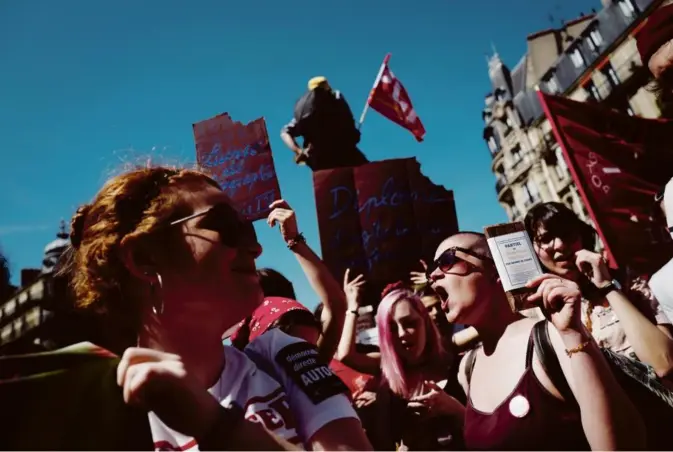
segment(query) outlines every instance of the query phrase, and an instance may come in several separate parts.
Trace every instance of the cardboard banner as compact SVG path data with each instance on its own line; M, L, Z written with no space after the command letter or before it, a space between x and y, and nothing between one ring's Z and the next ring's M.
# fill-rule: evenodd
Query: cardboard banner
M268 206L275 200L281 199L281 195L264 118L259 118L245 125L237 121L233 121L227 112L193 125L196 146L197 162L208 171L232 200L244 216L252 221L266 217L269 212Z
M609 255L610 264L615 267L628 267L637 272L648 275L657 269L673 256L673 244L664 224L654 218L654 196L668 181L673 175L673 154L670 141L673 134L673 121L644 119L606 109L600 106L547 95L540 92L540 99L578 189Z
M410 270L419 270L419 259L431 260L437 247L441 241L458 230L453 192L436 185L420 173L420 164L414 158L380 161L352 168L340 168L314 172L314 185L323 259L338 280L342 280L346 269L351 268L351 275L365 273L372 296L376 296L386 284L400 280L408 280Z

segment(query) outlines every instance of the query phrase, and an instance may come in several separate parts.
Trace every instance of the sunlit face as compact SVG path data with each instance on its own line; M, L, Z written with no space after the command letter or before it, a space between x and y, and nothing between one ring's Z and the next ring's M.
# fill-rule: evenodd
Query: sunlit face
M411 303L406 300L401 300L394 305L390 322L391 331L397 336L396 348L403 362L408 365L415 365L421 363L427 340L424 320L419 313L415 311Z
M457 323L473 325L486 315L491 313L490 307L491 295L496 287L494 283L497 278L493 277L493 269L489 268L490 264L476 257L465 254L460 251L456 251L456 263L445 272L438 268L434 270L430 276L432 281L432 287L441 299L441 307L446 316L447 321L453 324ZM435 254L435 259L439 258L448 249L456 246L466 248L470 247L458 239L450 238L441 243Z
M439 297L435 296L425 296L420 299L426 308L430 317L435 324L438 324L438 317L444 315L441 309L441 301Z
M575 254L582 249L581 239L579 234L574 234L563 237L549 233L544 226L538 226L536 233L533 238L534 248L541 263L552 273L565 278L574 279L578 274L578 270L575 263L576 261Z
M227 223L227 219L208 214L171 227L164 249L159 250L163 258L157 267L162 279L162 294L164 305L164 312L161 316L162 325L178 328L183 325L201 325L205 328L212 328L223 333L237 322L251 314L262 302L263 296L256 271L255 260L261 253L261 247L254 236L238 241L236 246L228 246L222 243L219 231L235 230L235 226ZM205 183L197 188L191 187L186 192L185 204L192 213L204 212L219 203L228 203L229 199L222 191Z

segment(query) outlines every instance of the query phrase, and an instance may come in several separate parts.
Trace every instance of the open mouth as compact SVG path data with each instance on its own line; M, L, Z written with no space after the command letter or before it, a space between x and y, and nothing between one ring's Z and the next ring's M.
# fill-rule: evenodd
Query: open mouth
M448 310L448 301L449 297L447 291L443 288L441 286L435 285L433 288L438 297L439 297L442 311L447 312Z

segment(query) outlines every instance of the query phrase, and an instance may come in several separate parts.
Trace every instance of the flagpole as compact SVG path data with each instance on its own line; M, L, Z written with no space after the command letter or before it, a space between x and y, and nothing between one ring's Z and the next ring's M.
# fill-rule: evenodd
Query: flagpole
M369 102L374 89L377 87L383 74L384 69L388 63L392 53L388 53L385 57L381 65L372 89L369 94L367 99L363 110L359 120L358 126L358 130L360 130L365 119L367 113L369 109Z

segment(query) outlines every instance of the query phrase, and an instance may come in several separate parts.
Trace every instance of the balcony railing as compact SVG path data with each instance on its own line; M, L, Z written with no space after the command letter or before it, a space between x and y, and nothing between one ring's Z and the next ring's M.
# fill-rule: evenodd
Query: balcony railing
M542 202L540 195L532 195L534 196L527 197L527 198L524 202L524 206L527 210L528 209L541 202Z
M509 168L507 174L507 180L514 181L532 166L534 159L530 153L525 153L522 157L515 161Z

